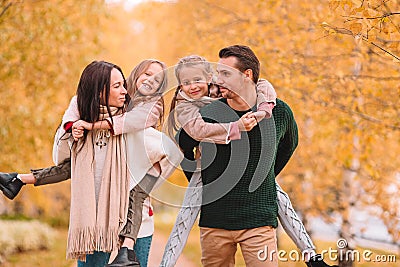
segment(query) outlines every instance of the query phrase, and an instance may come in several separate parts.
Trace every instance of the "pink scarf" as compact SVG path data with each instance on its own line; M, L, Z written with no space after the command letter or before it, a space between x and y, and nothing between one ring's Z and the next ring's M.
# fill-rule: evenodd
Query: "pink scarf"
M111 136L107 144L103 149L106 154L98 202L98 208L96 212L95 188L94 181L94 149L95 131L90 131L87 136L86 141L79 153L76 149L82 146L81 140L77 145L73 147L71 157L71 196L70 219L67 249L67 259L73 258L85 261L87 254L91 254L96 251L110 252L118 248L119 233L126 221L126 217L128 205L129 189L129 178L127 169L125 145L124 135ZM108 115L106 109L101 108L101 119L105 119ZM114 116L121 112L116 108L111 110Z

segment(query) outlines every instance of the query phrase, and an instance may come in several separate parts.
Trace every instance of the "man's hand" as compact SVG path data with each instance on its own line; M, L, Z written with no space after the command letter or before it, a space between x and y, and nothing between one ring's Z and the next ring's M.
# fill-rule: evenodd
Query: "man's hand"
M238 120L239 131L249 131L253 129L253 127L257 125L257 119L254 117L253 112L249 112L245 114Z

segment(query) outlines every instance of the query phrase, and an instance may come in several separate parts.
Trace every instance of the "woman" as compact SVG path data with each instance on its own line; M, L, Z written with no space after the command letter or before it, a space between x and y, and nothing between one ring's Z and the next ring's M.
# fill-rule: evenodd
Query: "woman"
M104 130L97 130L83 133L83 138L72 144L71 155L71 196L70 219L67 250L67 258L73 258L78 259L78 266L104 266L108 262L109 252L117 248L118 235L126 219L128 204L128 189L129 182L127 172L127 165L124 160L125 146L122 136L109 136ZM85 68L81 76L77 89L76 104L80 118L93 123L97 121L123 113L129 100L125 86L125 79L121 69L116 65L102 61L94 61ZM60 138L55 143L57 163L64 160L63 156L68 154L68 139ZM62 125L66 125L74 119L68 112L64 115ZM62 136L67 132L61 126L57 132Z
M119 220L124 223L126 218L121 216L121 212L127 203L123 199L124 191L110 181L121 182L121 187L127 189L126 177L130 177L129 173L133 173L137 181L142 187L135 186L130 195L130 204L134 203L134 206L130 205L129 210L134 212L128 213L127 223L123 229L121 236L131 238L129 243L125 237L124 249L121 249L113 263L107 266L135 266L135 261L132 250L128 248L133 246L141 220L142 205L144 198L148 196L144 193L146 186L149 182L144 178L150 175L145 175L154 163L159 162L161 173L163 177L167 177L174 169L169 162L176 162L181 160L180 153L172 147L170 156L163 154L168 152L161 151L158 155L155 151L151 157L140 165L137 161L141 160L146 157L135 158L129 169L126 160L126 152L124 145L149 134L153 137L159 138L158 131L149 129L145 134L133 134L133 131L139 127L144 128L137 125L146 124L152 125L161 117L157 116L152 116L155 112L148 116L149 108L145 108L146 112L142 114L139 118L135 115L133 121L129 115L134 112L124 113L125 102L123 107L115 105L120 103L127 94L122 89L116 93L117 89L111 86L109 93L106 85L105 89L100 93L100 89L94 90L90 93L90 88L82 89L78 86L77 97L78 112L77 113L72 101L69 109L64 116L63 121L63 126L74 120L76 113L81 114L93 114L98 105L101 108L98 119L92 116L84 116L80 115L81 120L74 123L72 127L75 139L79 138L78 145L74 147L72 155L72 190L79 192L85 182L80 181L80 185L78 178L73 179L76 172L78 177L83 170L84 173L88 162L80 158L81 153L88 151L94 158L94 174L89 173L85 176L94 176L97 181L94 185L96 200L103 201L101 192L106 191L105 195L110 199L109 204L119 203L118 207L120 210ZM132 91L135 100L142 98L140 102L132 102L136 105L140 104L144 106L150 102L159 92L162 87L164 81L163 76L152 75L149 71L156 66L163 67L162 63L149 60L140 64L133 71L129 80L133 85L129 87ZM69 241L68 252L67 256L73 257L84 258L86 253L81 252L82 247L87 247L87 242L93 243L96 249L101 248L103 252L108 252L116 248L116 244L108 241L109 236L115 243L115 227L108 232L100 233L100 237L96 238L97 232L94 233L94 237L90 236L89 241L85 232L78 229L78 233L70 227ZM74 208L73 203L74 198L71 196L71 225L73 222L73 211L77 211L78 215L83 212L82 207ZM104 220L102 213L103 205L97 204L98 212L96 223L98 223L100 219ZM105 220L109 225L113 221L113 228L117 223L111 219L111 210L106 209L106 215L110 214ZM79 98L79 94L85 96L100 94L102 96L96 100L96 97ZM153 86L157 89L146 95L145 92ZM107 159L104 162L104 173L99 167L103 159ZM121 181L115 181L115 172L122 177ZM138 191L141 199L140 201L133 201ZM111 77L117 77L115 67L111 72ZM120 192L119 200L115 201L116 197L114 192ZM74 243L75 236L78 236L79 240L78 245ZM93 131L82 131L82 127L86 127L86 129L93 129ZM141 143L138 143L134 148L140 150ZM159 109L159 105L153 105L152 110ZM154 177L150 176L150 182L154 185ZM78 221L85 213L77 216ZM120 135L125 132L132 132L127 135ZM93 252L93 246L89 249L89 253ZM100 186L104 184L104 178L107 186ZM128 161L132 160L129 156L128 150ZM57 147L62 147L62 144L58 144ZM130 182L131 188L135 185ZM119 86L120 82L116 82L115 84ZM91 83L85 82L86 86ZM100 119L99 123L94 122ZM115 213L113 216L118 219ZM161 99L158 97L157 103ZM121 146L121 141L125 142ZM83 198L78 194L78 198ZM96 225L96 230L100 228ZM88 144L91 143L92 149ZM140 203L139 207L136 203ZM90 183L85 186L90 186ZM76 158L74 162L74 155Z
M163 99L161 96L166 86L165 65L159 61L155 60L145 60L138 65L132 72L128 80L128 92L132 97L130 105L136 109L140 107L148 106L147 112L141 114L128 112L114 118L115 123L111 122L111 117L105 124L101 121L92 124L81 119L73 124L73 135L75 139L82 137L83 133L83 129L89 130L94 129L102 129L111 130L112 134L116 135L126 133L125 137L127 145L127 157L129 172L131 176L130 187L131 190L130 195L127 223L120 234L120 238L123 243L122 248L112 263L106 266L123 266L130 262L129 255L133 255L132 248L136 241L142 217L142 205L160 176L165 179L170 175L182 158L181 154L175 144L168 138L164 137L162 133L154 129L157 123L161 118L163 111ZM141 130L145 124L145 131L138 131L138 124Z
M127 84L128 92L133 98L128 108L128 112L118 116L110 118L108 122L103 121L88 125L89 129L94 128L111 129L115 135L130 132L137 132L147 127L157 124L163 113L163 105L161 95L166 86L165 71L166 67L163 63L157 60L150 59L143 61L134 68L128 80ZM62 162L58 165L47 168L34 170L28 174L6 173L0 173L0 182L7 190L3 191L8 198L14 198L18 193L24 183L30 184L41 185L60 182L70 178L71 169L69 155L69 148L68 146L63 149L55 149L54 158L55 162ZM140 226L139 233L133 234L139 230L136 228L129 232L138 238L135 247L139 262L142 266L146 266L154 228L151 205L148 197L144 203L143 212L137 212L139 216L135 216L131 213L129 214L135 218L134 226ZM64 123L62 126L67 132L71 131L71 127L74 121L79 120L80 116L78 111L76 97L74 97L66 113L68 117L64 116ZM146 170L139 173L137 172L144 168L136 168L134 161L130 166L133 173L137 176L143 176ZM125 240L124 246L131 248L134 242L129 242L129 238ZM76 122L74 132L79 132L83 135L82 129L78 129L78 122ZM164 167L164 175L168 176L169 171ZM60 143L56 142L55 148L59 147ZM64 155L58 154L62 151L66 151ZM140 214L144 214L140 222ZM159 106L153 104L162 102ZM56 141L62 136L56 136ZM110 128L112 122L113 129ZM132 218L128 221L133 222ZM151 162L145 162L149 165Z

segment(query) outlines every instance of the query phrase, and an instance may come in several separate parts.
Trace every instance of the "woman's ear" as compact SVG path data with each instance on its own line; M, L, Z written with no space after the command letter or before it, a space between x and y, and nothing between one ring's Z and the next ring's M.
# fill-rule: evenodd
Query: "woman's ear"
M99 95L100 99L100 104L102 105L106 105L106 102L104 98L105 96L105 92L106 88L104 88L100 93L100 97Z

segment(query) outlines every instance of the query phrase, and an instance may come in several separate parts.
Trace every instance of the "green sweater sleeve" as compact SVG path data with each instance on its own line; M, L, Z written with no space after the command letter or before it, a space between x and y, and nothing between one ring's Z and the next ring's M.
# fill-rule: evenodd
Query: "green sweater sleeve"
M282 170L284 168L294 152L298 144L298 130L297 125L292 112L290 108L287 104L282 101L280 101L283 106L279 115L283 116L283 131L281 137L277 140L278 144L277 149L276 159L274 168L275 176L277 176Z

